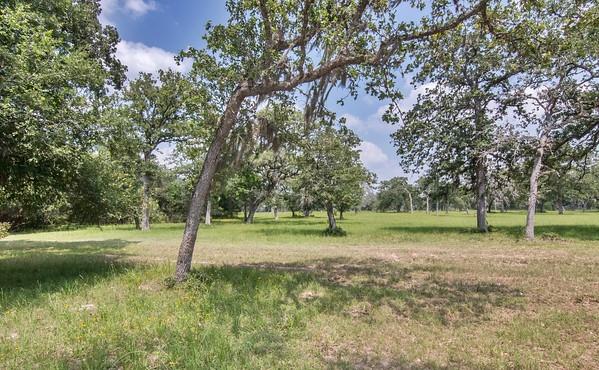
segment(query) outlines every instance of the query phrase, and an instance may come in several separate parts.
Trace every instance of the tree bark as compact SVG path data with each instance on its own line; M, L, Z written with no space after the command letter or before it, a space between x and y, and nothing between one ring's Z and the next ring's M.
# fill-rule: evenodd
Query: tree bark
M560 192L559 190L557 203L558 213L559 215L563 215L565 210L563 198L563 194L561 194L561 190Z
M540 176L545 146L545 139L543 136L537 149L536 157L534 162L530 177L529 192L525 233L525 238L532 241L535 237L535 221L536 205L538 197L538 181Z
M143 190L142 192L141 219L141 224L140 226L142 231L148 231L150 228L150 179L148 173L144 173L142 177Z
M329 230L331 230L332 231L337 229L336 219L335 218L334 213L334 209L332 204L328 204L326 208L327 209L328 225Z
M206 207L205 224L207 225L211 225L211 201L209 198L206 203Z
M260 203L261 202L254 202L250 203L248 212L247 217L245 221L246 224L253 224L254 222L254 220L255 214Z
M485 161L482 157L477 159L476 170L477 207L477 230L480 232L487 232L488 228L486 218L486 170Z
M187 218L185 228L179 250L175 275L175 280L179 282L184 281L187 277L191 269L192 259L200 221L200 212L204 209L204 205L207 199L212 179L215 173L217 167L217 163L223 146L236 119L242 104L247 95L247 88L243 87L238 87L233 93L221 118L215 135L206 155L202 168L199 179L195 187L193 195L190 204Z

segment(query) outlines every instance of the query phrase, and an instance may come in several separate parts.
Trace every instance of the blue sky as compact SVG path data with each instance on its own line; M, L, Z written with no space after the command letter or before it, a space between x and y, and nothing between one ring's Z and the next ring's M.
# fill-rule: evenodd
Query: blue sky
M111 24L117 27L122 41L118 44L117 57L129 67L129 77L136 76L140 71L151 72L169 67L185 71L190 65L176 66L173 57L177 52L190 46L199 47L203 45L202 37L206 22L210 20L214 23L226 22L227 15L223 0L184 0L168 1L146 0L102 0L102 11L101 20L104 24ZM406 176L399 167L396 154L389 135L394 128L382 122L381 117L387 104L364 94L355 101L349 99L344 106L338 106L333 102L329 103L329 107L337 112L339 116L345 116L348 124L363 140L361 158L365 165L376 174L380 181L396 176ZM410 86L408 81L399 81L403 84L405 99L402 105L408 107L415 102L417 94Z

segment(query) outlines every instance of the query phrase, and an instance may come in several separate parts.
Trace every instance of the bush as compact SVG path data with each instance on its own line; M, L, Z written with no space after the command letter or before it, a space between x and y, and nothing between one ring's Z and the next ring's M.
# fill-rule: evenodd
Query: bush
M0 222L0 239L7 237L9 235L9 231L11 227L11 224L6 222Z
M564 241L564 239L558 234L554 232L548 232L541 234L540 239L546 241Z
M347 234L342 228L338 227L334 229L327 228L324 232L325 237L326 236L337 237L343 237L347 235Z

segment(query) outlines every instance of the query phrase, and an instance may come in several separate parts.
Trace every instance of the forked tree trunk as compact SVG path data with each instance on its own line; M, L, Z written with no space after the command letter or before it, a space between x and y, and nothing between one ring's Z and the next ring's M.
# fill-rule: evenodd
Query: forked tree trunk
M334 213L334 209L332 204L328 204L326 208L327 209L328 225L328 229L332 231L337 229L336 219L335 218Z
M487 232L488 228L486 218L486 171L484 158L479 158L477 161L476 171L477 177L476 175L477 205L477 230L480 232Z
M221 118L215 135L206 155L202 168L199 179L196 185L190 204L183 236L179 250L175 275L175 280L180 282L186 279L191 268L193 253L200 221L200 214L204 209L211 183L217 167L218 160L223 146L235 121L247 93L246 88L240 87L233 93Z
M538 197L538 183L541 171L546 139L542 137L537 150L536 156L530 176L529 193L525 233L525 238L532 241L535 237L535 223L536 205Z
M253 224L254 222L254 220L255 214L260 203L258 202L252 202L251 204L250 202L248 213L246 218L245 221L246 224Z
M207 201L206 207L205 224L207 225L211 225L211 201L209 198Z
M142 231L148 231L150 228L150 181L149 174L145 173L142 177L142 181L143 189L142 193L141 218L141 224L140 226Z

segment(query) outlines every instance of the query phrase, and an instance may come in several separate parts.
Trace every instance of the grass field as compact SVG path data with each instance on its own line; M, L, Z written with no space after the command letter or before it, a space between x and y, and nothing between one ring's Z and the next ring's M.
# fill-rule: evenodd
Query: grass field
M284 214L278 222L261 213L255 225L244 225L238 220L219 220L200 230L191 280L174 288L169 285L183 224L156 225L147 234L125 226L17 234L0 241L0 369L231 368L369 368L442 369L466 368L599 369L599 213L547 214L538 215L538 240L530 243L521 238L524 213L491 214L489 219L494 231L486 236L472 231L475 216L455 213L434 215L367 212L347 215L341 225L349 235L337 238L323 237L326 215L296 219Z

